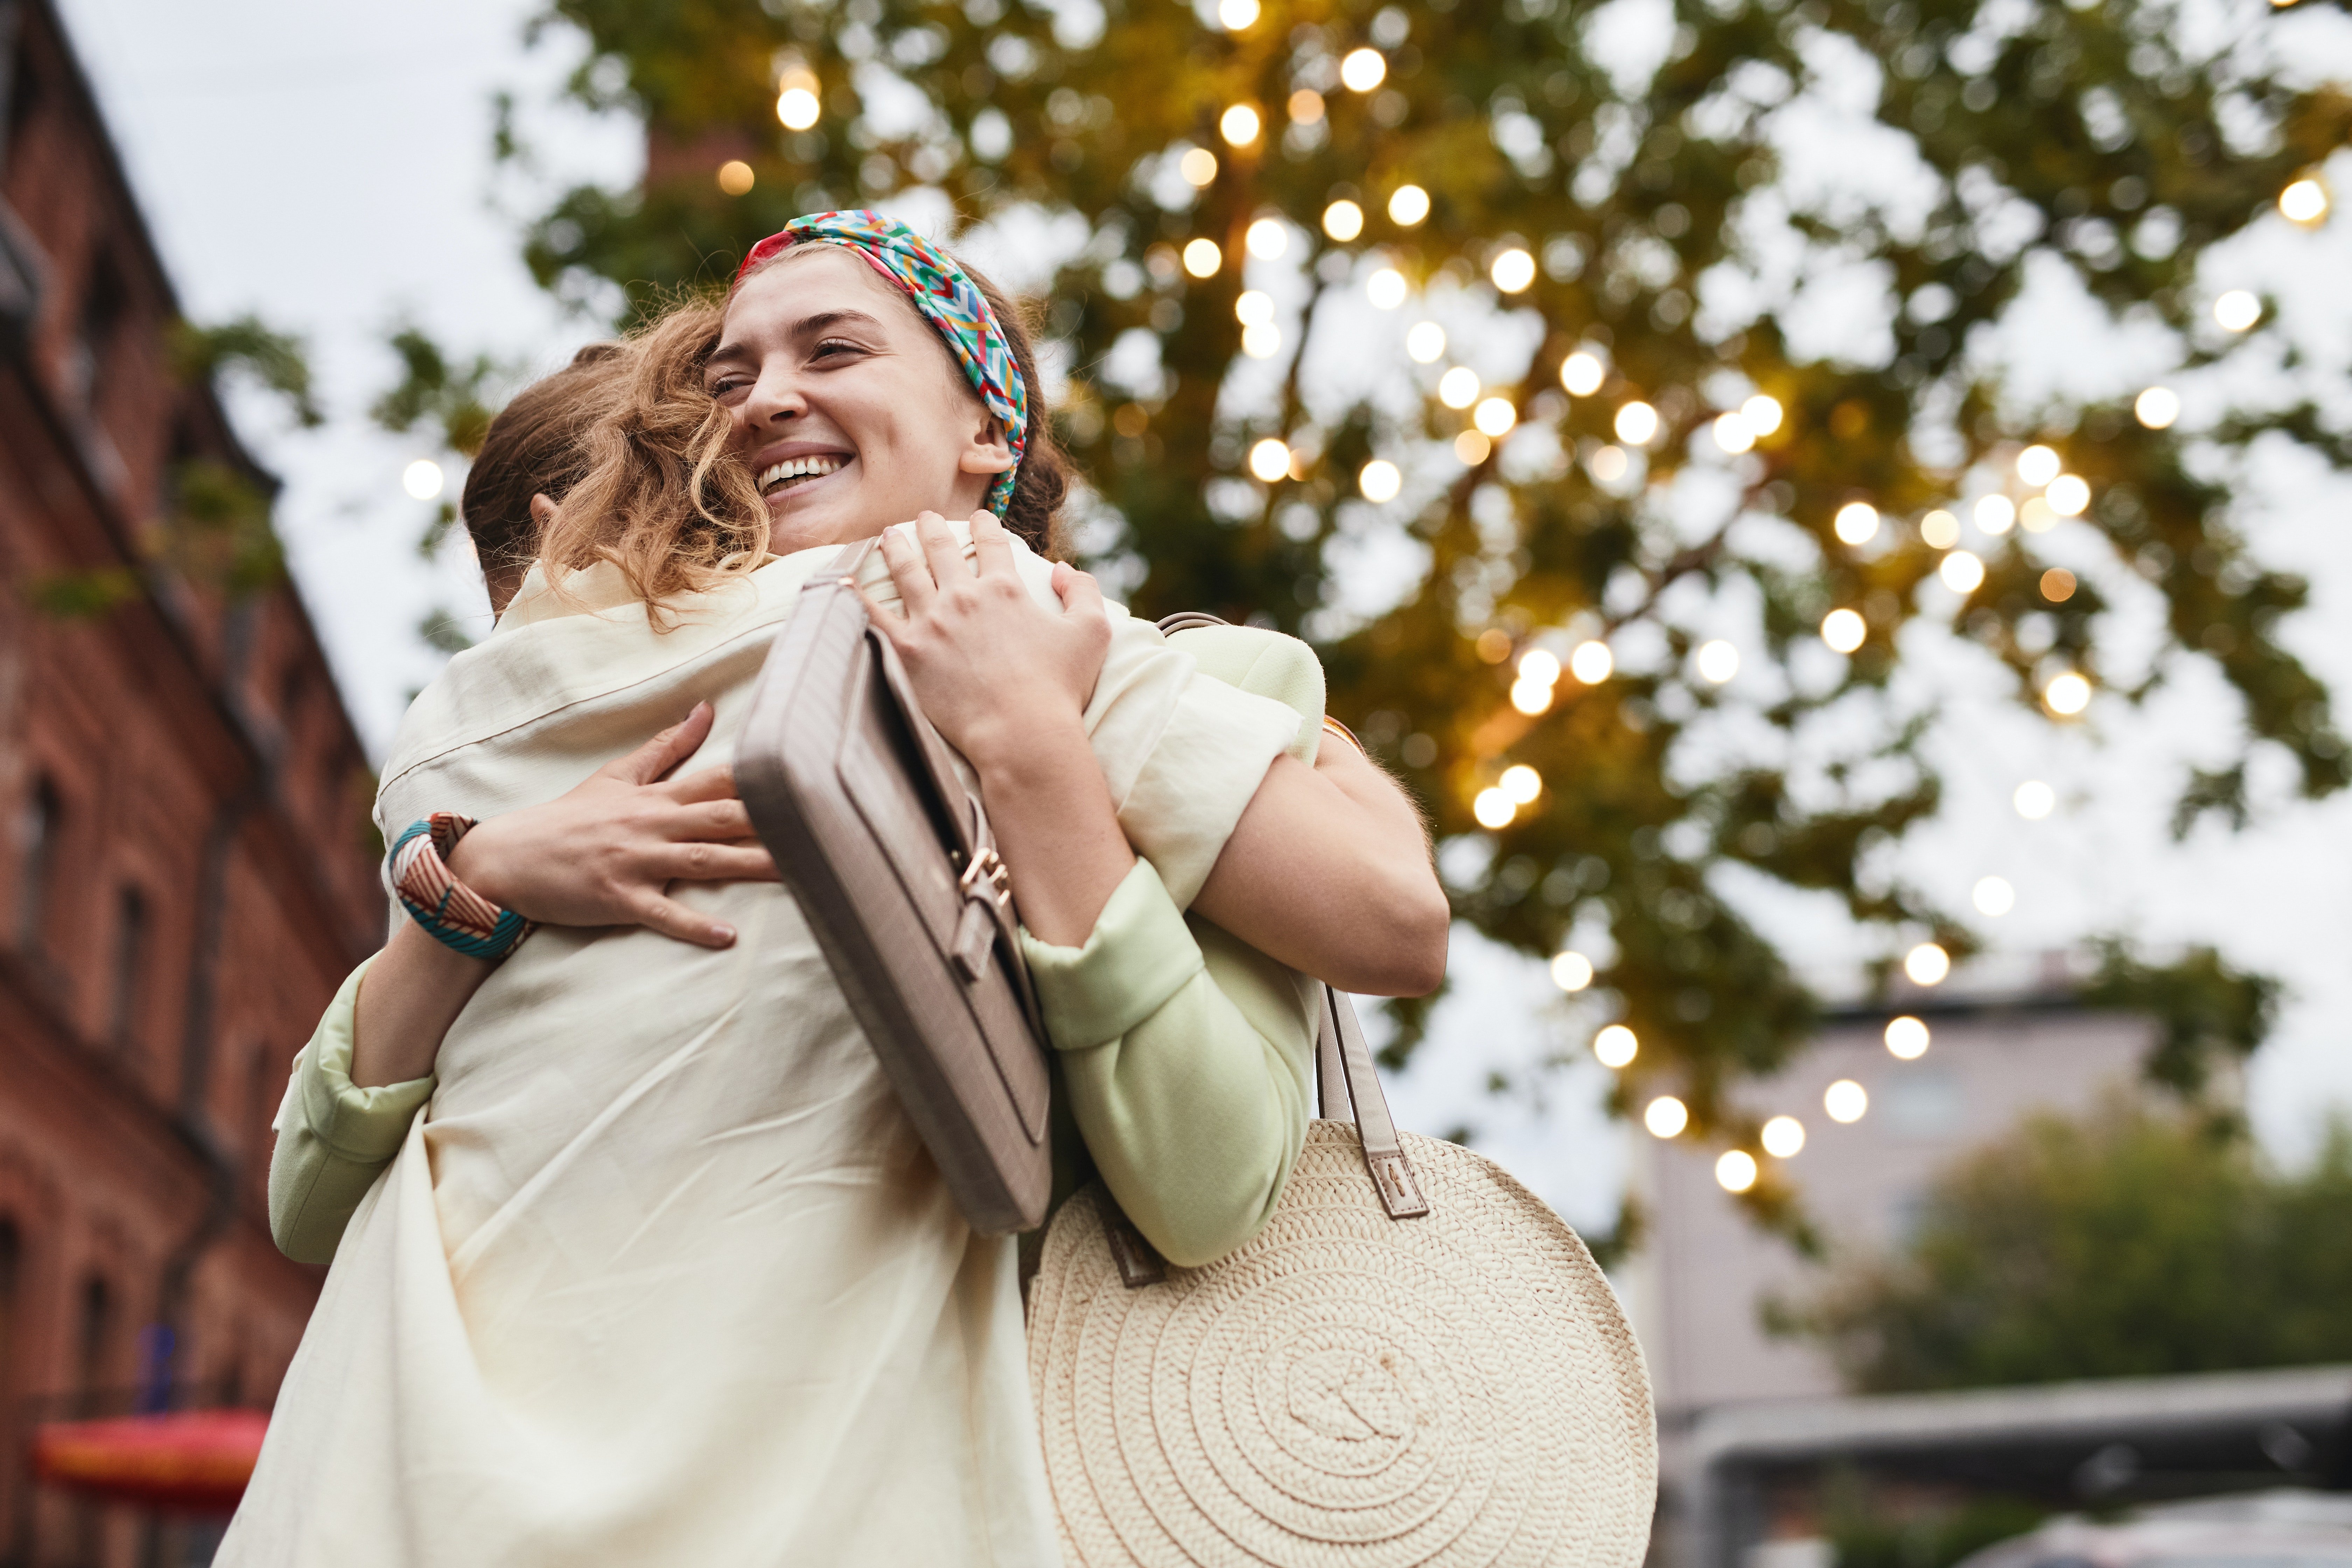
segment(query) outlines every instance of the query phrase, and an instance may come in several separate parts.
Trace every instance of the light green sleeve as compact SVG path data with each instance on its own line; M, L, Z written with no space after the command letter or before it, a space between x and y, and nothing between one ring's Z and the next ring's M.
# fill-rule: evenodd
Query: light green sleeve
M411 1121L434 1091L433 1076L386 1086L362 1089L351 1081L357 993L372 959L353 970L330 1005L311 1038L296 1058L291 1082L276 1123L277 1137L269 1169L268 1205L271 1233L280 1250L299 1262L331 1263L352 1213L405 1141Z
M1304 1142L1319 987L1210 923L1180 912L1150 863L1139 861L1107 903L1084 947L1066 949L1023 937L1071 1112L1098 1173L1130 1220L1168 1259L1183 1267L1211 1263L1248 1241L1265 1223ZM1297 640L1249 627L1210 627L1176 634L1171 644L1194 655L1204 673L1293 705L1307 720L1292 753L1311 763L1322 713L1323 674L1311 650Z

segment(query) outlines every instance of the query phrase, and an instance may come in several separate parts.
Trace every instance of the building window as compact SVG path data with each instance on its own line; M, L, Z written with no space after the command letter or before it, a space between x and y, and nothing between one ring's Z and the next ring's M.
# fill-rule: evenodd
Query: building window
M55 785L46 778L37 779L27 800L19 832L20 850L17 920L18 945L37 950L43 935L63 819L62 804Z
M150 916L144 894L137 886L125 884L119 891L115 939L109 1037L116 1047L127 1047L132 1042L137 1023L149 942Z
M69 388L74 397L87 407L95 404L100 389L98 385L130 301L121 271L110 255L101 249L89 273L84 291L76 338L68 353L66 368Z
M76 1350L77 1392L88 1402L103 1388L113 1330L114 1306L111 1289L103 1276L92 1275L87 1279L81 1293Z
M21 1237L13 1219L0 1217L0 1409L13 1409L17 1369L17 1331L22 1266Z

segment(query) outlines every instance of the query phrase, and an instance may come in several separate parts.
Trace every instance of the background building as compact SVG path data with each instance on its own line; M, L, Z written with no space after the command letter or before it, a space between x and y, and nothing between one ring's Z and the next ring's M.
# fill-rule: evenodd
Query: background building
M31 1421L173 1401L267 1404L297 1342L320 1275L279 1257L268 1237L264 1204L270 1122L292 1058L340 979L376 942L383 921L365 811L372 780L301 603L273 565L265 504L274 486L240 447L209 384L177 372L175 299L55 13L41 0L0 8L0 1407L10 1450L0 1468L0 1563L89 1564L159 1560L168 1537L28 1488L20 1456Z

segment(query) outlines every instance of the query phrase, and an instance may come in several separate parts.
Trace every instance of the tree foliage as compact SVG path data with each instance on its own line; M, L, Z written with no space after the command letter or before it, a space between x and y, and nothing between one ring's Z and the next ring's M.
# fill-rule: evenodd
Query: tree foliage
M1536 955L1578 942L1600 957L1597 990L1643 1042L1620 1107L1671 1084L1717 1141L1753 1138L1728 1087L1780 1065L1808 1033L1815 1005L1773 938L1724 895L1741 878L1836 900L1885 963L1922 939L1965 956L1976 942L1958 917L1883 871L1885 847L1942 807L1927 745L1936 716L1894 685L1925 619L1983 651L2030 710L2061 672L2106 682L2105 613L2118 594L2159 605L2164 647L2104 701L2136 701L2184 660L2210 660L2240 699L2237 752L2284 751L2305 795L2340 789L2347 768L2323 687L2276 638L2307 586L2254 559L2231 516L2234 478L2256 441L2297 441L2342 467L2352 442L2312 403L2154 429L2121 405L2018 406L1977 344L2035 280L2078 291L2084 311L2168 331L2185 369L2281 353L2275 320L2236 336L2211 328L2199 258L2271 213L2277 193L2345 140L2352 100L2290 80L2254 0L1617 0L1597 10L1556 0L1229 0L1223 26L1207 0L554 0L548 19L586 37L576 95L644 117L651 156L641 188L572 190L531 227L526 255L548 286L582 299L619 284L636 306L725 274L750 242L801 212L939 190L962 221L1013 217L1061 237L1042 325L1069 380L1056 418L1094 485L1085 547L1147 615L1193 606L1301 632L1320 646L1334 707L1431 804L1464 919ZM1786 167L1801 123L1833 101L1855 117L1838 133L1910 170L1908 199ZM2027 526L1969 536L1983 581L1959 595L1937 582L1952 542L1921 521L1986 490L2026 501ZM1849 279L1846 309L1883 322L1875 349L1837 359L1798 330L1808 287L1832 272ZM1562 678L1539 714L1509 700L1525 655L1598 640L1616 650L1605 679ZM1472 361L1515 425L1493 444L1434 394L1439 372ZM2050 444L2091 497L2078 521L2020 487L2014 458L2031 442ZM1473 818L1478 796L1519 763L1539 774L1540 795L1494 830ZM1601 42L1650 21L1667 41L1654 68L1630 68ZM1452 359L1408 361L1403 329L1427 314L1453 322ZM2243 804L2211 771L2183 782L2184 821ZM1727 686L1698 673L1693 651L1707 635L1728 636L1744 663ZM780 130L779 87L815 91L817 124ZM1401 495L1367 500L1358 476L1376 456L1400 467ZM1370 559L1409 580L1374 603L1351 600ZM1364 302L1381 267L1413 289L1393 315ZM1601 362L1603 384L1572 396L1560 372L1577 351ZM1272 437L1292 452L1277 478L1254 478L1249 451ZM1832 609L1861 616L1850 656L1822 646ZM1233 144L1219 128L1230 105L1254 109L1263 130ZM1409 184L1428 193L1425 220L1392 218L1391 195ZM1341 62L1369 48L1384 79L1353 91ZM756 183L730 196L713 180L722 159L747 163ZM1834 520L1858 501L1884 521L1843 539ZM1281 257L1248 257L1253 226L1274 219ZM1776 429L1735 415L1758 394L1784 411ZM2103 569L2048 574L2089 542ZM1201 239L1219 247L1206 277L1181 258ZM1362 211L1361 234L1323 216L1339 201Z
M2041 1118L1958 1165L1934 1186L1916 1236L1896 1258L1853 1262L1801 1321L1825 1338L1845 1374L1862 1391L1920 1390L2324 1363L2352 1359L2352 1319L2342 1310L2352 1279L2352 1129L2337 1126L2310 1174L2288 1179L2264 1170L2246 1144L2195 1119L2117 1106L2085 1122Z

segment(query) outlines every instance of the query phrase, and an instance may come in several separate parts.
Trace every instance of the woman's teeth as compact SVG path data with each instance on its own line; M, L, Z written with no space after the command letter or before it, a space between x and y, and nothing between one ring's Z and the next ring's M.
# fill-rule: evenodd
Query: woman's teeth
M758 477L758 487L763 494L774 489L788 488L799 481L828 476L839 470L848 459L837 455L820 455L793 458L774 464L761 471Z

